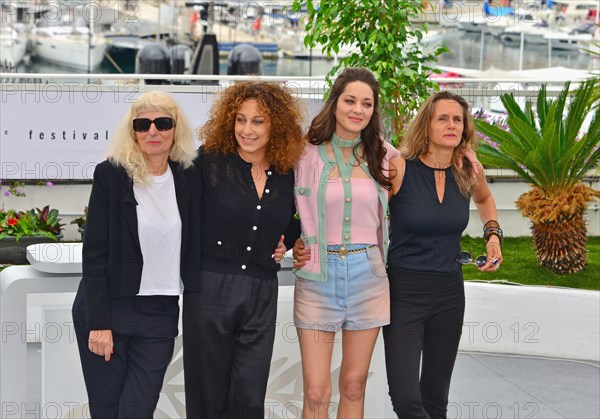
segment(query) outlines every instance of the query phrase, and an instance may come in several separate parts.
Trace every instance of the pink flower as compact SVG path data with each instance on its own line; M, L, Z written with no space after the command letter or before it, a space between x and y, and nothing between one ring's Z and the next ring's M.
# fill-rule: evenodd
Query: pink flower
M52 187L54 184L50 181L49 180L46 184L47 187Z

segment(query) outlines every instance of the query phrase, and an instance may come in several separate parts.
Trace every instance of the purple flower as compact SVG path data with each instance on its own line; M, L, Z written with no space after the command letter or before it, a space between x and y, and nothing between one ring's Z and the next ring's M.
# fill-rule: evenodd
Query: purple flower
M6 196L10 196L11 195L10 191L5 191L4 194Z
M49 180L46 184L47 187L52 187L54 184L50 181Z

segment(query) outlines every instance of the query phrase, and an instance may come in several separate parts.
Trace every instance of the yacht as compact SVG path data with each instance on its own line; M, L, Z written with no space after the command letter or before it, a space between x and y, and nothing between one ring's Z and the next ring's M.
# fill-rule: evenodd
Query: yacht
M30 35L32 52L38 58L61 66L75 69L91 71L97 68L104 59L104 54L108 45L104 35L94 33L82 19L72 19L74 22L61 22L53 25L49 24L50 19L45 19L32 30Z
M25 23L18 20L13 11L8 9L3 2L0 12L0 20L2 24L0 26L0 68L5 68L10 69L16 67L24 58L26 54L28 41L27 36L27 27Z
M593 35L597 32L597 25L592 21L585 21L573 28L564 28L559 31L548 33L544 37L549 43L550 41L552 49L573 50L580 50L593 41L599 42L598 37Z
M521 42L521 37L524 37L524 42L531 44L542 44L547 45L548 41L543 37L550 32L549 26L546 21L541 20L535 23L520 23L506 27L498 36L501 41L509 43L517 43Z
M27 49L27 38L25 32L19 30L12 25L2 25L0 28L0 67L11 69L15 67L24 59Z
M536 15L535 10L529 10L522 8L515 8L514 15L506 15L500 16L494 19L488 19L485 31L497 37L508 28L516 24L527 24L532 25L539 23L539 19Z
M556 23L569 25L588 19L593 20L598 13L599 5L598 0L564 0L562 1L555 1L553 5L550 9L543 10L539 12L540 17L547 21Z

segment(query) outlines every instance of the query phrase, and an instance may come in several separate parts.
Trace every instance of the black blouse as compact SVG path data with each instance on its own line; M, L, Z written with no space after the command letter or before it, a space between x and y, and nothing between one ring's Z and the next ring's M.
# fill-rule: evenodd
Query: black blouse
M285 235L285 244L289 250L300 234L299 222L294 219L295 209L293 192L294 182L293 169L284 174L277 173L273 167L262 173L252 172L252 164L245 161L237 154L220 155L206 152L200 147L199 154L190 173L193 199L191 223L200 225L202 269L210 272L244 274L264 279L275 279L280 266L272 257L281 236ZM260 200L252 176L268 176L262 198ZM186 290L195 291L194 283L186 283ZM194 234L196 241L199 234Z
M406 161L406 169L400 190L390 201L390 246L388 254L388 264L397 269L401 270L444 274L458 272L461 267L456 260L460 250L460 239L469 219L469 199L461 193L450 168L445 169L446 182L443 200L439 203L435 182L434 171L439 170L427 166L418 159Z

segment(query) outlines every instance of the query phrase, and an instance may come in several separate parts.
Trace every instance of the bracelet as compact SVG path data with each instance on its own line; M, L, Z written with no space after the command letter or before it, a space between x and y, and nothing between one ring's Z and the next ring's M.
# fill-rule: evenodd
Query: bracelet
M484 230L491 226L499 228L499 223L495 220L488 220L484 225Z
M490 237L493 235L497 236L499 238L500 244L501 246L503 243L504 238L503 235L502 230L496 230L498 231L493 231L488 233L484 238L486 245L488 242Z
M504 239L503 232L499 225L499 223L495 220L490 220L485 223L483 237L486 244L488 243L490 236L494 235L498 237L501 245L502 245Z

